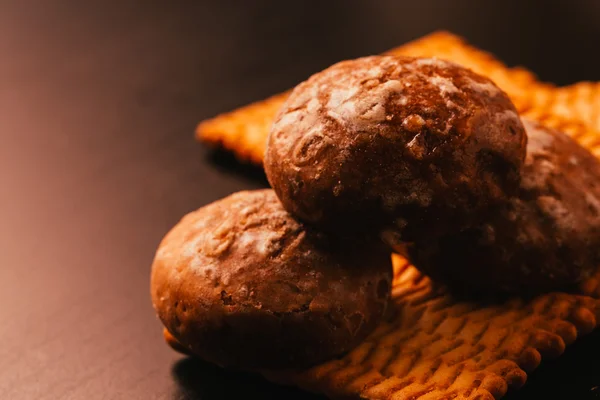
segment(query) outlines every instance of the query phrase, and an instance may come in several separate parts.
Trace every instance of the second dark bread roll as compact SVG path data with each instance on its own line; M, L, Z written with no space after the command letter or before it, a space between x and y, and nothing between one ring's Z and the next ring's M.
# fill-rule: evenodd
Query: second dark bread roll
M408 248L408 256L417 267L441 282L470 291L523 292L545 291L576 283L587 277L600 266L600 161L572 139L560 132L545 127L536 122L524 120L528 136L528 150L519 192L486 223L457 235L449 235L439 240L432 240L416 243Z
M391 255L384 246L376 241L371 244L351 238L330 237L306 227L292 218L283 208L272 190L237 192L187 215L166 235L159 247L152 266L151 291L153 304L163 324L179 343L191 353L218 365L246 369L271 368L301 368L328 360L357 346L381 321L389 299L392 279Z
M286 209L301 220L330 231L362 230L377 231L391 244L428 237L468 226L493 204L504 200L517 189L520 171L525 155L526 136L514 106L504 92L488 79L458 65L443 60L385 56L373 56L338 63L313 76L295 88L279 112L268 138L264 165L268 179Z

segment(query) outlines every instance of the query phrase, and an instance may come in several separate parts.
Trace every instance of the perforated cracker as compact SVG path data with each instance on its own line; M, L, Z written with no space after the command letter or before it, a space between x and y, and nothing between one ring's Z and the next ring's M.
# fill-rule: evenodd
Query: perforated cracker
M531 97L539 88L549 87L538 82L532 73L522 68L508 68L490 54L472 47L459 37L447 32L437 32L386 52L388 54L444 58L456 62L490 78L498 85L507 92L519 110L531 108L534 101ZM258 164L262 163L265 142L272 122L277 112L289 93L285 92L202 122L198 126L196 132L197 139L215 146L221 146L232 152L241 160Z

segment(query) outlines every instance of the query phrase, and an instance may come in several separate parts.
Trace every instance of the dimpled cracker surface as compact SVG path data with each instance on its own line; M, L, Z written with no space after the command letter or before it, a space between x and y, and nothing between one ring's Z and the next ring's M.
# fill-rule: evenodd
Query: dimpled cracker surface
M519 111L530 108L534 101L532 97L538 89L549 87L538 82L533 74L522 68L508 68L490 54L470 46L461 38L447 32L442 31L433 33L389 51L386 54L443 58L458 63L490 78L509 95ZM275 115L290 92L290 90L263 100L201 122L196 129L197 139L209 144L222 147L234 153L239 160L258 164L262 163L265 142Z

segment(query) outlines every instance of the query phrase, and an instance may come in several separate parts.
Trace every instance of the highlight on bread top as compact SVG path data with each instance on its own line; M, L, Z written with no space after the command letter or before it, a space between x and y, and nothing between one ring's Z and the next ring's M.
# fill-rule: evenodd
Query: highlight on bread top
M443 59L386 55L366 57L337 63L299 84L280 107L266 142L264 167L272 189L239 192L186 215L164 238L156 253L151 272L151 299L173 348L222 366L251 370L302 370L346 355L375 333L380 325L397 316L392 306L392 253L400 254L443 290L477 297L481 292L528 296L575 285L591 275L600 263L600 163L590 152L561 132L520 116L508 95L491 80L463 66Z

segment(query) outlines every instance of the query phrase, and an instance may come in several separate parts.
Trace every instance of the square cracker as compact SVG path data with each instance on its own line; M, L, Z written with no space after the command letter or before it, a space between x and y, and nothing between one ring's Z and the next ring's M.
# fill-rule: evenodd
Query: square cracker
M579 335L591 332L600 322L600 271L581 285L577 293L548 293L529 300L516 298L497 304L479 304L455 299L442 288L436 286L401 257L394 254L395 274L391 317L360 345L345 356L304 371L263 371L263 375L276 382L291 384L336 398L401 399L444 399L449 398L490 399L502 397L508 389L521 387L526 379L526 373L537 367L542 358L558 357ZM508 68L489 54L471 47L458 37L445 32L438 32L390 51L394 54L434 56L455 61L491 78L512 98L522 116L538 120L547 125L567 132L600 158L600 103L600 84L586 83L560 88L537 82L534 75L522 68ZM289 91L203 122L198 127L196 134L200 140L227 148L243 160L261 164L264 145L271 122ZM179 351L186 352L165 332L170 344Z
M538 82L532 73L522 68L508 68L490 54L470 46L462 39L450 33L442 31L436 32L386 52L388 54L445 58L463 65L489 77L504 90L508 93L519 111L530 108L534 101L531 96L539 89L552 87ZM221 146L235 154L239 160L262 164L264 148L271 124L277 112L289 94L289 90L284 92L204 121L199 124L196 131L197 139L211 145Z

